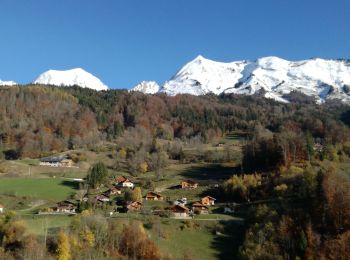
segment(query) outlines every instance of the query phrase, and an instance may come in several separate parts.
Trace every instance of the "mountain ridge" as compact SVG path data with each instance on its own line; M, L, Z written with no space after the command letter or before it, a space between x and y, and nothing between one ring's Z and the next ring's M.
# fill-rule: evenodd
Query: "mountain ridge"
M158 91L149 91L147 82L143 82L143 88L133 88L132 91L139 91L150 94L161 92L171 95L183 94L202 95L210 93L218 94L227 93L250 95L260 92L264 92L266 98L272 98L281 102L288 102L285 96L294 91L300 92L307 95L315 98L318 103L321 103L328 99L339 99L346 103L350 103L350 61L345 59L340 59L334 60L328 59L315 58L297 61L290 61L274 56L263 57L253 61L245 60L229 62L220 62L207 59L200 55L193 60L184 65L178 72L161 86Z

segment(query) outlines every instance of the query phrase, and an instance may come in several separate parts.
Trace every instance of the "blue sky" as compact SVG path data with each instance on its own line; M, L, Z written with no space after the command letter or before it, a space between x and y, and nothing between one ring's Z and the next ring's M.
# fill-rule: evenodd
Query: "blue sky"
M208 58L220 61L228 61L257 58L272 55L293 60L304 59L312 57L333 58L350 58L350 23L349 19L350 1L342 0L184 0L31 0L0 0L0 79L27 83L32 81L41 73L49 69L66 69L81 67L95 75L112 88L130 88L142 80L155 80L161 83L170 78L180 67L200 54Z

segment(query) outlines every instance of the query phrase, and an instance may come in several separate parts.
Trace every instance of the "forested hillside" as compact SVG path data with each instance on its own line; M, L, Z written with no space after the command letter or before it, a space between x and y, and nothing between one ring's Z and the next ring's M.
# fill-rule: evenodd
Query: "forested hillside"
M311 139L326 145L332 145L347 141L350 132L345 123L349 124L349 107L336 102L316 105L308 98L299 94L294 94L289 98L294 101L289 104L280 103L257 96L247 96L226 95L220 96L208 95L199 97L188 95L180 95L171 97L161 94L151 96L136 92L129 92L121 90L114 90L99 92L93 90L76 87L64 88L34 85L29 86L2 88L0 94L1 117L0 122L0 148L7 157L36 157L73 148L92 146L104 140L113 140L122 134L129 127L141 126L145 128L153 135L157 137L190 139L196 137L206 142L214 137L223 135L230 132L239 130L249 134L252 138L254 145L261 147L260 139L267 135L274 136L273 143L283 150L284 161L292 158L304 158L308 156L307 144ZM268 150L269 144L265 144Z
M122 90L95 91L78 87L61 87L29 85L0 88L0 137L1 173L11 178L3 178L1 198L6 204L5 214L0 214L0 258L11 259L112 259L200 259L204 256L215 259L349 259L350 231L350 191L349 187L350 143L350 107L335 101L319 105L306 96L294 92L288 97L291 103L279 103L259 96L215 95L196 96L182 95L171 97L162 94L150 95ZM62 186L69 185L62 198L72 191L70 198L76 209L76 217L63 216L66 226L59 224L44 236L29 235L22 220L27 217L28 223L42 213L51 216L53 203L63 203L43 196L35 198L46 185L33 185L40 179L46 182L50 195L62 192ZM171 218L171 206L180 198L187 197L194 206L204 196L214 196L216 203L203 215L193 210L191 217L176 220ZM76 167L67 168L39 166L37 160L28 160L50 154L64 154L71 158ZM134 180L135 189L121 188L119 195L108 195L120 174ZM118 207L129 201L144 203L145 208L136 213L119 212ZM166 199L158 204L144 200L148 193L160 191ZM198 181L199 188L181 189L184 178ZM78 186L70 184L68 176L86 180ZM107 202L97 200L104 194L110 196ZM173 246L176 240L184 251ZM195 251L188 243L197 242ZM26 203L30 213L23 215ZM202 251L204 246L206 251L199 255L192 252ZM34 181L23 187L28 181ZM136 222L129 221L136 217Z

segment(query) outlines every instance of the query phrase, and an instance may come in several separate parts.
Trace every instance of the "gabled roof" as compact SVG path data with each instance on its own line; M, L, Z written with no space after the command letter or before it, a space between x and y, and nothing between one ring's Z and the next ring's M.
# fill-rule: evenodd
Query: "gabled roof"
M197 182L190 180L184 180L181 182L186 182L192 185L199 184Z
M67 159L69 158L66 156L51 156L49 157L45 157L40 159L41 162L46 162L57 163Z
M192 205L192 207L203 207L207 208L208 207L204 205L200 202L194 202Z
M203 197L202 198L202 199L207 198L209 198L211 200L216 200L216 199L210 196L205 196Z
M179 209L184 211L188 211L190 210L186 207L179 205L175 205L171 207L170 210L172 210L172 211L176 209Z
M116 177L115 181L118 183L122 183L128 180L125 176L119 176L117 177Z
M150 191L150 193L149 191L146 195L146 197L162 197L162 195L158 193Z
M4 205L0 204L0 208L4 208Z

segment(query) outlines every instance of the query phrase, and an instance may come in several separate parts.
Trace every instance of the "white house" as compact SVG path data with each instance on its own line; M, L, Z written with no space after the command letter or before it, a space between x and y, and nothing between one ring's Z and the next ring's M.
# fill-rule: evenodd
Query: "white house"
M4 211L4 207L1 203L0 205L0 213L3 213Z
M173 202L173 205L178 205L184 207L187 203L187 198L180 198L182 199L178 199Z
M132 188L134 188L134 183L133 183L129 180L127 180L119 184L123 187Z

